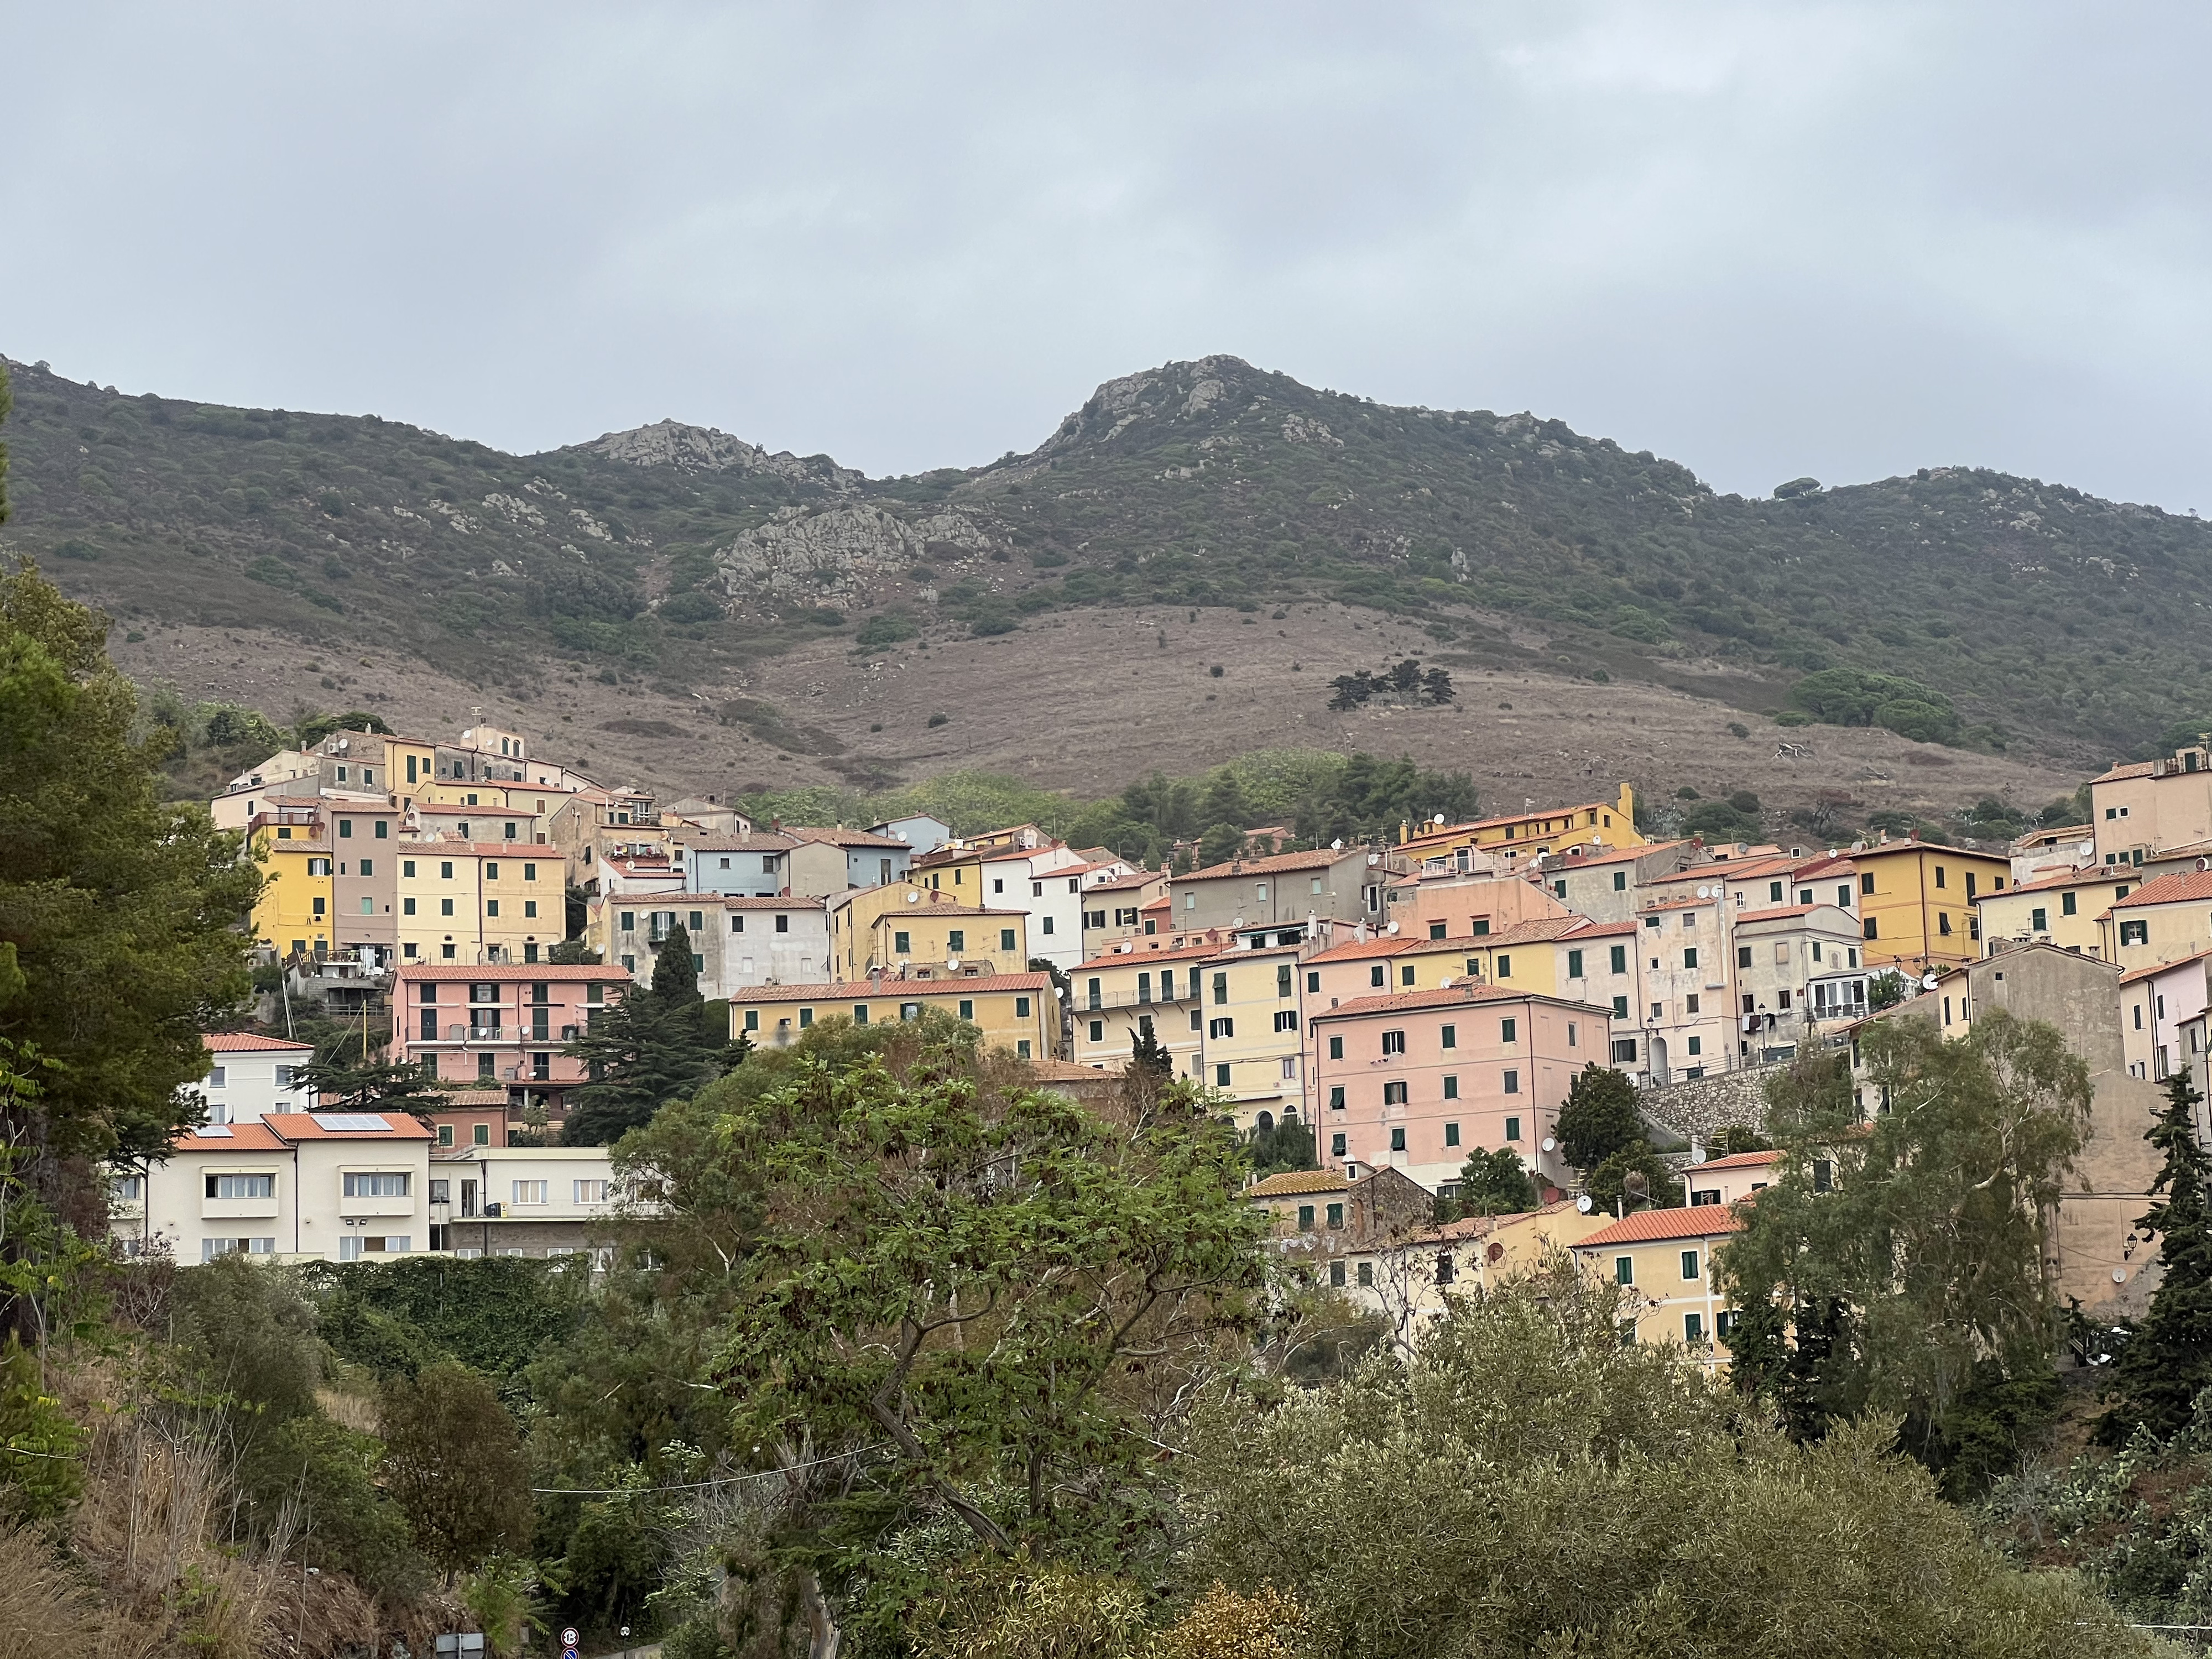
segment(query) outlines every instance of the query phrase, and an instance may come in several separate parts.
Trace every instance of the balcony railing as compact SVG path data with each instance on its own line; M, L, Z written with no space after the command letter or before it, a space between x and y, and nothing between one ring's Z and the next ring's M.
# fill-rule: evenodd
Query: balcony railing
M1197 1000L1195 994L1184 989L1174 989L1147 994L1138 991L1122 993L1103 992L1093 997L1087 990L1079 993L1074 1007L1077 1012L1103 1012L1119 1008L1180 1005Z

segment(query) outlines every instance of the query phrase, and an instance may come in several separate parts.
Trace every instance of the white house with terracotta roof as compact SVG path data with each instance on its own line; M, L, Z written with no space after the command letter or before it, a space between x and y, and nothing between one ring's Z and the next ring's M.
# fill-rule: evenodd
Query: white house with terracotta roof
M1691 1207L1731 1205L1771 1185L1780 1170L1784 1154L1778 1151L1768 1150L1706 1158L1684 1170L1685 1200Z
M111 1174L111 1226L120 1246L131 1253L164 1250L181 1265L196 1265L233 1252L282 1259L343 1261L414 1253L428 1246L428 1175L432 1132L405 1114L276 1113L251 1121L204 1125L178 1138L167 1158Z
M219 1124L253 1122L272 1114L314 1110L319 1097L314 1090L295 1078L313 1058L312 1044L248 1033L204 1034L203 1042L208 1054L209 1071L191 1091L205 1102L207 1122Z

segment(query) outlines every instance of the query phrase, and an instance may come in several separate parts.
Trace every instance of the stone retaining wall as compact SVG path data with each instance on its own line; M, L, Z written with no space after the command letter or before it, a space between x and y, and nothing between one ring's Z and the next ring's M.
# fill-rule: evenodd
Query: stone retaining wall
M1766 1112L1765 1086L1768 1079L1787 1069L1784 1062L1717 1073L1638 1091L1638 1108L1654 1127L1682 1140L1699 1139L1710 1145L1723 1129L1734 1126L1763 1130Z

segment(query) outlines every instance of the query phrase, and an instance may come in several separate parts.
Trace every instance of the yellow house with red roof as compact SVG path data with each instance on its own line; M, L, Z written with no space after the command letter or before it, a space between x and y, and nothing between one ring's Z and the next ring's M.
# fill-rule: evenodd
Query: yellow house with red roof
M1982 896L2006 890L2011 885L2008 858L1938 846L1908 838L1852 849L1851 857L1859 884L1858 904L1866 964L1875 968L1893 965L1915 976L1979 957L1978 901Z
M2101 959L2106 948L2099 919L2111 905L2144 884L2141 877L2098 866L2054 870L1979 897L1980 935L1984 952L1996 941L2042 942Z
M920 977L1016 974L1027 971L1031 947L1028 912L1012 908L989 908L956 900L948 893L911 881L834 894L827 901L830 977L854 982L878 970Z
M1133 940L1127 950L1112 950L1088 959L1073 975L1073 1057L1078 1063L1103 1067L1127 1063L1137 1034L1147 1030L1169 1052L1176 1077L1195 1079L1200 1074L1206 963L1222 951L1219 939L1174 949L1143 949Z
M1439 860L1468 868L1473 858L1461 859L1461 853L1482 850L1514 862L1539 853L1563 853L1569 846L1600 846L1614 848L1646 845L1646 840L1634 827L1634 792L1625 781L1614 799L1522 812L1453 825L1426 827L1417 832L1401 824L1397 851L1418 862Z
M2180 961L2212 947L2212 869L2170 873L2131 889L2104 909L2097 918L2106 959L2115 963L2126 973L2160 963Z
M1009 1050L1020 1058L1036 1060L1052 1057L1060 1015L1051 978L1042 972L971 977L902 978L892 973L854 982L754 988L740 992L729 1003L732 1039L742 1035L759 1045L784 1047L817 1023L839 1017L863 1024L918 1019L925 1010L934 1009L979 1028L985 1046Z
M1721 1293L1713 1264L1713 1253L1741 1229L1732 1205L1702 1205L1642 1210L1589 1234L1571 1248L1577 1262L1620 1289L1625 1305L1623 1334L1645 1343L1680 1345L1708 1367L1725 1366L1735 1316Z

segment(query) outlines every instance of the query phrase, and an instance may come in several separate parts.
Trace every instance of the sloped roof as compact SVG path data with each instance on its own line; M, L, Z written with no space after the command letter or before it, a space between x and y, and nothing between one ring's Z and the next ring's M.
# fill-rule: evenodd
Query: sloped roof
M226 1125L204 1126L206 1132L188 1131L178 1136L171 1149L176 1152L283 1152L287 1144L260 1121L248 1121Z
M405 1112L388 1111L377 1113L269 1114L261 1121L284 1141L347 1140L394 1142L434 1139L434 1133ZM375 1129L341 1127L355 1117L380 1119L385 1127Z
M2212 899L2212 871L2181 871L2162 875L2143 884L2125 896L2114 901L2112 908L2118 909Z
M1692 1166L1686 1173L1694 1174L1705 1171L1734 1170L1757 1167L1772 1164L1783 1158L1783 1153L1777 1149L1729 1155L1709 1159L1704 1164Z
M969 996L980 993L1044 993L1052 985L1049 975L1037 973L963 977L955 975L927 979L885 977L878 981L841 981L805 985L756 988L738 993L729 1000L734 1006L768 1004L893 1000L943 995Z
M1273 854L1249 860L1236 860L1195 871L1189 875L1174 878L1178 881L1264 876L1328 868L1344 860L1367 856L1364 848L1348 847L1340 850L1322 849L1308 852Z
M1342 1172L1331 1170L1305 1170L1280 1173L1261 1179L1244 1189L1243 1196L1249 1199L1263 1199L1346 1191L1351 1184Z
M274 1051L313 1051L312 1044L248 1033L215 1033L203 1035L203 1043L210 1052L220 1053Z
M1698 1206L1639 1211L1584 1238L1575 1249L1589 1249L1637 1243L1715 1237L1740 1231L1742 1224L1731 1206Z
M1304 959L1310 965L1389 957L1403 953L1417 954L1431 951L1443 954L1462 953L1468 948L1485 945L1498 936L1492 935L1436 939L1386 936L1336 945Z
M836 846L849 848L881 849L890 851L912 851L910 843L866 831L835 827L826 828L786 825L775 833L793 843L801 842Z
M404 964L396 971L398 982L451 981L514 982L520 981L593 981L628 983L634 975L617 966L601 964L538 963L462 966Z

